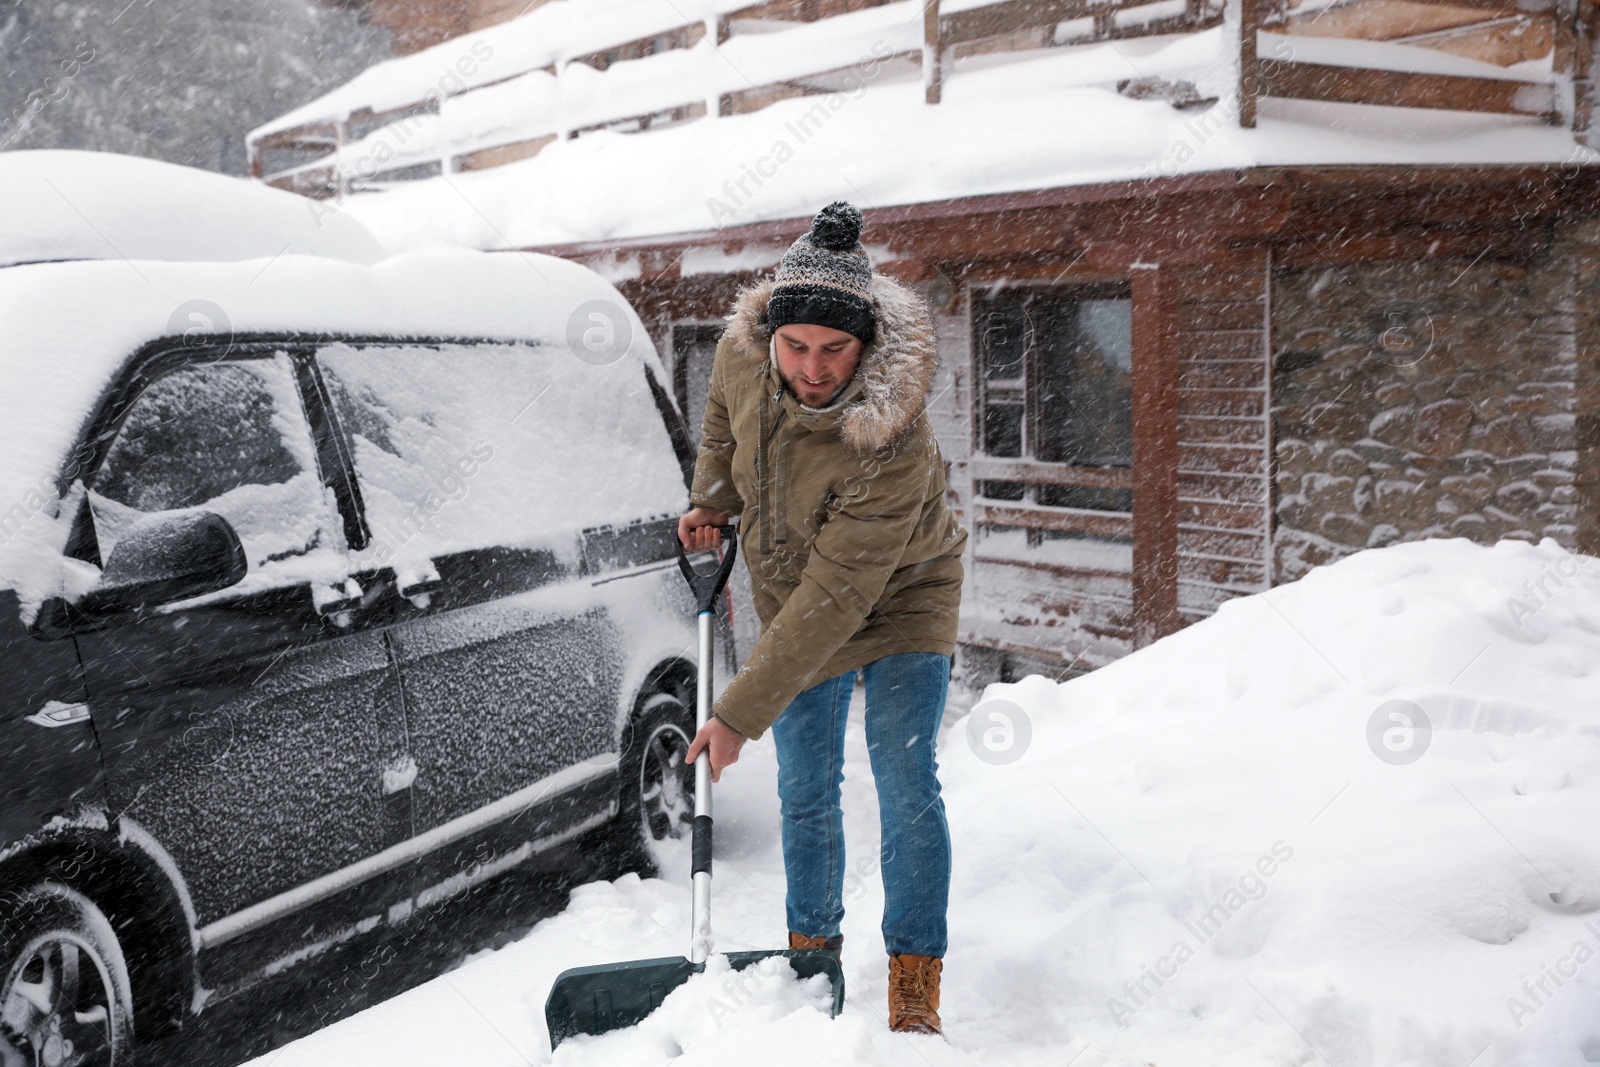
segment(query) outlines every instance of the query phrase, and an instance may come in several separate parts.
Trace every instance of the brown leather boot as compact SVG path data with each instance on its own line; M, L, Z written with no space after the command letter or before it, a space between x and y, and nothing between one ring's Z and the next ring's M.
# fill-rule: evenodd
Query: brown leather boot
M890 957L888 995L890 1030L896 1032L943 1034L938 1013L942 960L938 957L910 954L903 954Z
M832 954L836 960L842 960L842 933L828 938L809 936L790 931L788 935L790 949L809 950L823 950Z

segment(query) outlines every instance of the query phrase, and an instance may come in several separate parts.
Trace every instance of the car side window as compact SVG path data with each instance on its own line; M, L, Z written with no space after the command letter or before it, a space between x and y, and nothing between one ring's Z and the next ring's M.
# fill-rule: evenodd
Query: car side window
M168 372L148 384L129 409L93 481L89 498L103 560L132 523L154 514L192 508L214 511L230 523L242 542L251 572L266 569L294 573L296 562L345 548L336 505L319 478L314 443L301 405L288 356L280 353L272 358L187 365Z
M498 546L558 548L584 528L677 514L687 497L668 434L638 362L626 360L600 366L583 362L562 348L529 344L471 343L354 346L340 343L322 347L317 355L338 417L353 441L355 466L373 539L365 562L374 565L424 564L448 552Z

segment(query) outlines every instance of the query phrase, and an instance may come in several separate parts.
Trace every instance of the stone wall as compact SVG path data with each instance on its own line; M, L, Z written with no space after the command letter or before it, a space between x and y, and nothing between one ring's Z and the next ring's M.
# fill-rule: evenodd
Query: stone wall
M1486 545L1502 538L1553 539L1570 548L1579 548L1577 393L1579 382L1580 263L1600 269L1600 262L1566 236L1533 262L1497 260L1372 263L1276 271L1273 296L1275 491L1274 581L1292 581L1314 566L1367 547L1432 537L1466 537Z

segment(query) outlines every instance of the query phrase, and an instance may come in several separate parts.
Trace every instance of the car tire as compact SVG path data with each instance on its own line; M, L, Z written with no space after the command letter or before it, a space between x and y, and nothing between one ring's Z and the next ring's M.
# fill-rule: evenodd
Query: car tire
M610 828L621 871L635 871L645 877L655 876L686 845L692 825L694 798L694 768L683 760L694 732L692 715L680 696L672 692L656 692L646 698L629 732L627 745L619 762L619 811Z
M71 888L47 880L22 891L0 894L0 1067L126 1067L132 1063L134 1038L132 996L125 959L109 920L91 900Z

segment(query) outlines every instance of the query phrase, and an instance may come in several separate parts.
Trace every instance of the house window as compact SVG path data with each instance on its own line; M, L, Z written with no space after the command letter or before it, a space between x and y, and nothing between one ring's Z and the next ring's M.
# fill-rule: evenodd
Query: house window
M1096 512L1131 513L1132 493L1128 476L1113 473L1132 466L1132 300L1128 284L1114 282L1067 286L1011 285L974 294L973 315L977 391L976 428L981 459L976 492L981 499L1025 508L1062 508ZM1026 527L1025 539L1029 548L1060 540L1130 543L1128 536L1106 532L1104 523L1074 529L1069 518L1060 516ZM1023 537L1025 531L1001 524L991 531Z
M1024 286L993 290L976 298L974 308L980 375L981 448L985 455L1083 467L1128 468L1132 461L1131 404L1132 306L1126 284L1064 287ZM990 481L983 486L983 495L996 499L1026 500L1043 505L1125 511L1132 507L1130 490Z

